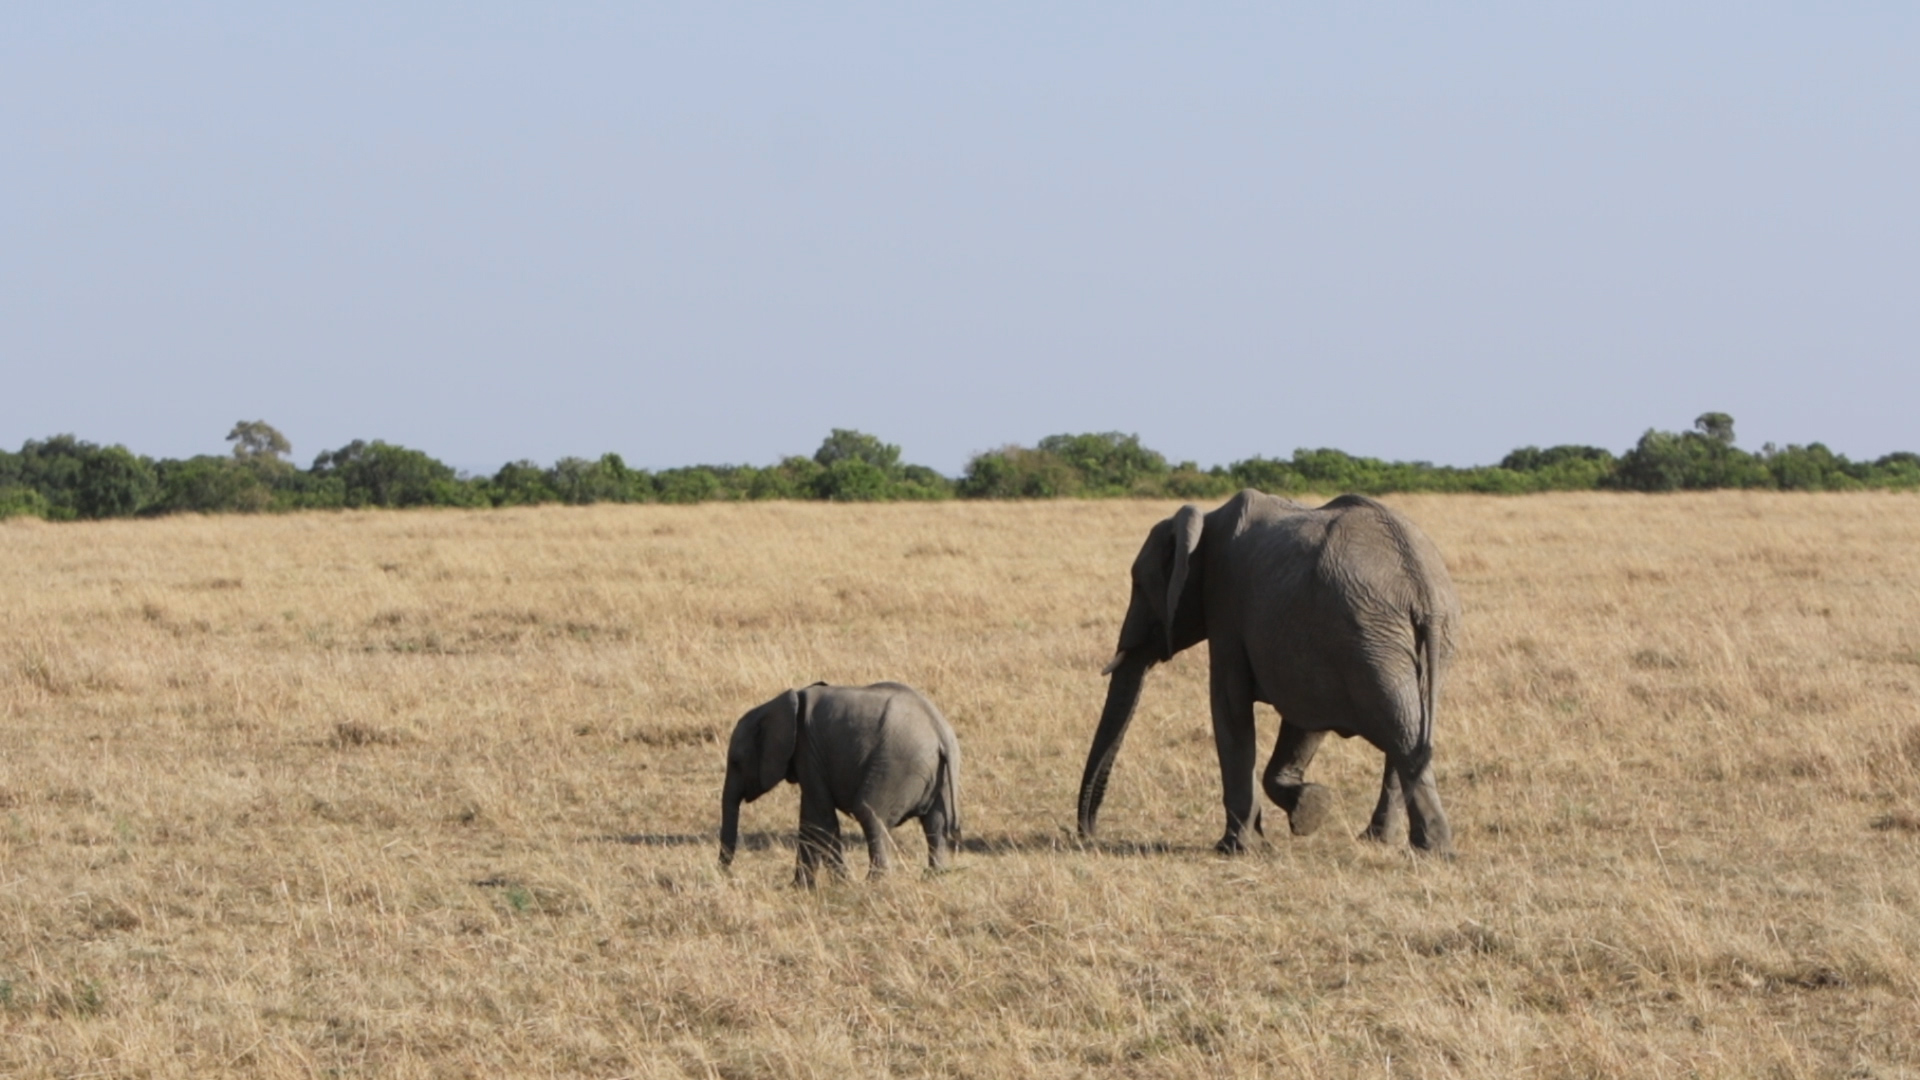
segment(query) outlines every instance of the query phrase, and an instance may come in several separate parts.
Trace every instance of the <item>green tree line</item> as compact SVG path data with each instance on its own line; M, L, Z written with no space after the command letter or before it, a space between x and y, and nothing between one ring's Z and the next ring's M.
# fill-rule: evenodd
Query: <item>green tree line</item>
M188 512L252 512L331 508L569 504L783 499L874 501L962 498L1217 498L1247 486L1277 493L1469 492L1511 494L1558 490L1662 491L1737 488L1810 491L1920 488L1920 454L1901 452L1855 462L1819 443L1746 451L1735 445L1733 419L1725 413L1705 413L1685 432L1646 431L1635 446L1618 455L1601 448L1571 445L1517 448L1494 466L1455 467L1354 456L1335 449L1298 449L1288 458L1257 457L1203 469L1192 461L1172 463L1128 433L1052 434L1031 447L1008 446L974 455L958 479L901 460L899 447L858 431L834 428L811 457L789 456L770 466L698 465L654 471L628 467L618 454L562 459L547 467L525 460L508 463L491 476L468 476L420 451L373 439L321 452L305 470L291 463L287 438L263 421L238 422L228 436L232 453L160 460L62 435L26 442L18 452L0 451L0 517L29 515L61 521Z

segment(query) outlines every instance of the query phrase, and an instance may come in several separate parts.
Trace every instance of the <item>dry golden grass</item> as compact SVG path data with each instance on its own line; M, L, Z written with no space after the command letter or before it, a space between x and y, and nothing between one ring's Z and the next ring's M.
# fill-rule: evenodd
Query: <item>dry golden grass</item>
M1581 496L1394 498L1448 554L1467 614L1465 646L1441 705L1437 768L1462 855L1449 864L1354 841L1374 798L1379 756L1361 742L1330 742L1314 772L1341 800L1332 828L1230 861L1209 854L1221 824L1201 647L1154 673L1113 778L1098 851L1072 843L1074 791L1100 705L1133 551L1167 504L729 505L0 524L0 1075L1275 1076L1920 1076L1920 498L1887 496ZM790 787L745 809L747 842L730 880L714 864L724 739L738 713L785 685L886 678L916 683L944 708L964 744L968 848L951 874L789 889L797 797Z

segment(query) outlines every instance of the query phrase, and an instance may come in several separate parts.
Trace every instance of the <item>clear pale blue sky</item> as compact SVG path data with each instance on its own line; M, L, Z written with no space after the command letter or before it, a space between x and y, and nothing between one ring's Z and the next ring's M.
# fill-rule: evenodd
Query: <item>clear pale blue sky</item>
M1313 446L1453 464L1491 463L1516 445L1579 441L1623 450L1647 428L1685 429L1702 410L1732 412L1742 445L1820 440L1855 457L1920 447L1920 9L1913 4L1541 5L951 5L22 3L0 8L0 447L64 431L161 457L220 451L234 420L264 418L290 436L299 462L360 436L400 442L469 468L618 450L635 466L767 461L813 450L831 426L860 428L903 446L906 458L957 474L971 452L1060 432L1121 429L1172 456L1210 464Z

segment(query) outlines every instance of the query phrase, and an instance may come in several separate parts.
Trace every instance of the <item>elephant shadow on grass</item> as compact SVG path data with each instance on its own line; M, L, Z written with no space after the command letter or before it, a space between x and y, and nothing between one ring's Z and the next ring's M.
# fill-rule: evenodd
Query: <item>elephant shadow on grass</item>
M1089 854L1136 857L1157 856L1187 856L1213 853L1209 846L1150 840L1083 839L1069 829L1063 828L1052 832L1000 833L967 836L960 843L961 850L980 855L1041 854Z
M1079 838L1070 830L1063 828L1052 832L1036 831L1021 833L1001 832L966 836L958 844L959 850L975 855L994 856L1020 854L1057 854L1076 853L1135 857L1158 856L1191 856L1211 853L1212 848L1202 845L1143 840L1087 840ZM605 834L592 838L598 841L644 847L666 848L714 846L717 842L716 834L682 833L663 834L632 833L628 834ZM741 833L740 846L748 851L794 850L797 842L795 834L775 831Z
M632 834L606 834L592 838L599 841L646 847L670 848L675 847L716 846L718 842L716 834L660 834L636 833ZM772 831L743 833L740 837L740 846L750 851L762 851L778 849L792 850L796 845L796 836Z

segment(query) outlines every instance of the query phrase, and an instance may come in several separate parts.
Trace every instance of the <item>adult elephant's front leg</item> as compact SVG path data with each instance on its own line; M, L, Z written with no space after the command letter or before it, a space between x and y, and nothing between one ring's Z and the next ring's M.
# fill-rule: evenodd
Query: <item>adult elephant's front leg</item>
M1243 670L1233 670L1219 655L1228 652L1216 643L1216 656L1211 671L1211 703L1215 742L1220 765L1225 815L1225 832L1215 849L1222 854L1237 854L1246 851L1259 819L1255 798L1254 768L1256 753L1251 676Z

